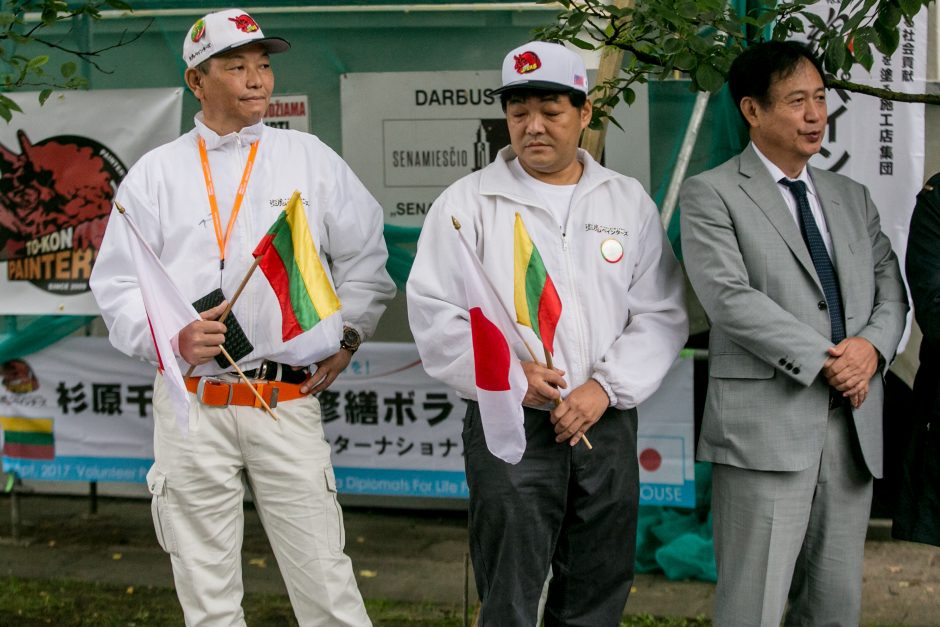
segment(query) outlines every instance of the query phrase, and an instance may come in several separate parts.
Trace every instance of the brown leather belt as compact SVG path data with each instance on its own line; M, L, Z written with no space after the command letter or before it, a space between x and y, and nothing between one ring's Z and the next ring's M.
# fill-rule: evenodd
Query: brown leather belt
M252 391L252 387L257 390L272 409L280 402L294 400L308 395L300 392L301 384L272 381L258 381L250 386L243 382L227 382L208 377L185 377L186 388L204 405L222 407L230 405L241 406L261 407L259 400Z

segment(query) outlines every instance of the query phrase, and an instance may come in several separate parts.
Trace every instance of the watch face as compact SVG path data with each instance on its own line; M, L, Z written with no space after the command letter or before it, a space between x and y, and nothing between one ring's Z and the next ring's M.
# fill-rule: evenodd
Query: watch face
M342 342L345 348L354 350L358 348L361 342L360 334L354 329L346 326L343 333Z

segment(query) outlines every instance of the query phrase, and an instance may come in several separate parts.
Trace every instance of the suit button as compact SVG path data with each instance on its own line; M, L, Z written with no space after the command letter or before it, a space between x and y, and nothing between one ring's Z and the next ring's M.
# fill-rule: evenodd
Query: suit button
M800 368L798 367L794 367L792 371L794 375L795 374L799 374L800 372Z
M827 309L827 304L824 300L820 300L817 304L818 309L823 311Z
M779 365L783 366L787 364L787 362L785 358L781 358L778 363L779 363Z
M793 369L793 365L791 363L787 363L785 366L785 369L789 371Z

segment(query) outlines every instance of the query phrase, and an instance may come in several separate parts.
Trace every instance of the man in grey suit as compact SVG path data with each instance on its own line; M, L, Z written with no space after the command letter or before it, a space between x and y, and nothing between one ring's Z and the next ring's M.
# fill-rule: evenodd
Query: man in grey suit
M689 278L711 322L708 390L698 458L713 463L713 516L718 579L713 623L722 626L779 625L788 601L787 625L858 625L860 611L863 553L874 478L882 475L883 371L898 347L908 307L898 265L866 187L844 176L806 166L811 156L819 151L828 120L822 69L808 48L795 42L765 42L752 45L735 60L729 72L730 92L749 128L751 144L735 158L684 183L680 196L683 253Z

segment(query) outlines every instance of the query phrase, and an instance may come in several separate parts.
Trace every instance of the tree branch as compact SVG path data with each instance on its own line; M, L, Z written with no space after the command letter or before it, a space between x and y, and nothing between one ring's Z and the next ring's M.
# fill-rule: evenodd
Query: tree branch
M99 56L104 52L130 44L139 39L150 26L153 22L152 18L145 28L135 34L128 40L124 40L129 31L124 30L116 43L99 49L87 51L72 49L54 42L38 37L34 37L32 41L46 46L75 56L89 63L97 70L108 75L112 72L101 67L93 58Z
M912 93L899 92L883 88L853 82L832 77L827 77L826 82L827 86L831 88L843 89L850 92L873 96L883 99L901 102L914 103L920 103L934 105L940 105L940 94Z

